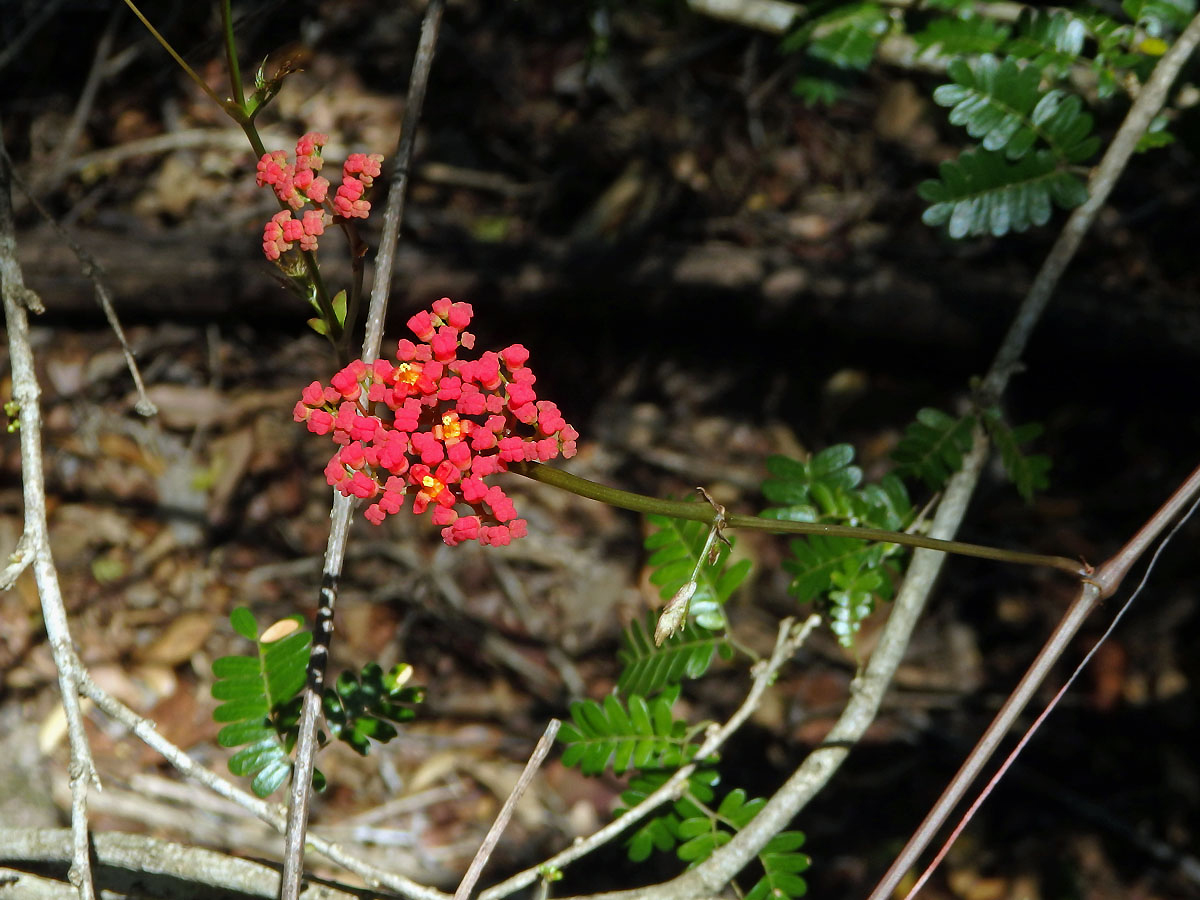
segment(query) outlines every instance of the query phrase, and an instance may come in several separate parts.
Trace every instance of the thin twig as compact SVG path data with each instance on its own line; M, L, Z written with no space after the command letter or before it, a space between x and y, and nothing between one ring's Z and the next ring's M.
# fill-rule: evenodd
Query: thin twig
M38 6L27 22L24 29L17 35L6 43L4 48L0 53L0 72L24 52L25 46L32 38L45 22L49 21L63 4L65 0L48 0Z
M907 896L914 897L928 880L982 805L1036 733L1091 661L1099 649L1114 632L1118 624L1144 588L1162 552L1200 505L1200 500L1191 499L1191 506L1157 547L1139 584L1083 658L1027 730L963 815L934 858L914 884ZM1186 495L1193 499L1200 488L1200 469L1188 480L1193 483ZM1011 719L997 727L998 736L1002 737L1016 718L1015 713ZM1173 512L1154 516L1152 523L1158 520L1164 527ZM1055 662L1065 646L1065 640L1056 653L1049 655L1048 667ZM1073 632L1066 636L1068 640L1073 636ZM1177 495L1185 493L1182 487ZM1115 565L1122 566L1123 560Z
M425 12L411 75L399 141L392 171L392 183L386 203L379 249L377 253L371 300L365 328L362 359L369 364L376 358L381 344L397 244L402 223L417 131L437 43L445 0L431 0Z
M983 384L982 393L997 398L1018 366L1029 338L1054 289L1134 151L1136 144L1166 99L1167 93L1182 67L1200 42L1200 15L1196 16L1160 61L1128 113L1091 180L1089 199L1072 214L1034 281ZM890 897L898 883L939 828L1021 710L1094 605L1113 591L1133 560L1148 546L1153 528L1161 529L1186 501L1181 495L1195 490L1199 469L1145 528L1084 587L1019 685L918 829L871 894L871 900Z
M301 887L311 781L317 747L316 734L339 580L343 569L346 541L355 504L354 499L335 494L330 535L325 557L314 639L299 725L287 826L281 900L297 900ZM402 218L415 133L433 60L443 7L443 0L432 0L426 10L411 76L392 183L388 197L361 357L369 363L378 356L390 287L392 264Z
M930 536L865 527L818 522L799 522L736 514L721 517L710 506L652 497L607 486L541 463L523 461L510 463L508 470L545 484L552 485L580 496L641 513L661 515L713 525L721 518L726 527L776 534L822 535L829 537L843 537L936 550L947 553L1023 565L1053 568L1078 577L1086 576L1091 571L1077 560L1061 557L935 538Z
M1083 623L1101 600L1111 595L1134 560L1140 557L1179 514L1200 492L1200 467L1185 482L1122 549L1097 570L1095 577L1086 583L1017 686L996 715L992 722L871 895L870 900L881 900L892 895L896 885L932 839L1000 744L1030 699L1044 681Z
M119 6L113 5L109 19L98 40L90 69L70 120L60 137L59 142L47 167L39 171L34 181L38 192L44 194L54 190L62 180L65 166L73 153L93 108L99 89L105 78L108 59L111 53L121 15Z
M551 719L513 788L467 869L454 895L454 900L467 900L519 802L551 748L555 737L562 723L557 719Z
M185 896L204 896L275 897L279 881L278 870L262 863L194 846L188 846L143 835L116 833L102 833L95 836L94 849L98 863L111 871L121 870L138 878L158 877L183 884L204 886L213 889L206 895L188 891ZM10 862L37 863L56 863L62 861L63 829L0 829L0 858ZM317 883L306 895L306 900L363 900L363 895L358 889ZM29 897L18 882L11 886L5 882L7 896ZM179 896L183 893L177 887L170 896ZM154 896L169 896L165 891ZM127 879L113 878L118 883Z
M57 672L60 691L68 729L70 752L69 775L71 798L72 861L69 878L83 900L92 900L95 896L90 862L87 811L88 785L100 786L84 727L83 716L79 701L78 684L81 667L74 649L64 604L49 541L41 439L40 388L36 377L26 309L34 295L25 287L17 256L11 200L12 166L6 153L0 153L0 283L8 335L13 397L19 405L21 463L24 506L24 548L32 563L48 637ZM3 146L3 134L0 130L0 150Z
M11 179L26 195L32 205L54 230L61 240L76 256L80 262L82 274L92 282L98 303L118 340L138 396L134 409L141 415L149 417L157 414L157 408L147 395L141 374L118 317L110 294L103 280L104 269L90 253L76 241L70 231L60 224L41 203L27 184L17 174L5 147L0 142L0 155L3 165L8 169Z
M80 678L79 689L84 696L92 700L101 711L124 726L145 744L157 752L182 775L208 788L218 795L237 804L281 833L286 829L285 808L278 804L269 803L246 792L231 782L201 766L179 747L164 738L154 722L139 715L103 690L84 672ZM405 877L370 864L347 852L339 845L314 834L309 834L307 841L315 850L349 871L354 872L372 885L382 885L413 900L451 900L451 895L420 884Z
M529 868L482 892L479 900L499 900L533 883L546 868L561 868L617 837L663 804L675 800L698 764L692 762L673 773L667 781L638 804L588 837L577 840L572 846L537 865ZM737 711L722 726L711 728L693 759L702 761L712 756L745 722L757 707L768 686L774 683L777 672L794 654L820 622L820 617L814 614L797 628L789 617L780 623L775 646L770 657L754 666L752 686Z

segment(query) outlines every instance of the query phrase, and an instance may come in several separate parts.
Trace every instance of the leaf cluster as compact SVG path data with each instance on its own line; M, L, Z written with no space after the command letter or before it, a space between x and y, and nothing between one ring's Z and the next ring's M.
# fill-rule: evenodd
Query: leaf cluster
M847 443L828 447L805 462L775 455L766 460L770 477L763 484L764 497L779 505L765 510L762 516L782 520L864 526L894 531L906 528L914 514L903 482L894 475L885 475L879 483L862 485L863 471L853 464L854 448ZM788 590L799 602L816 601L840 642L849 646L863 619L871 613L877 598L889 599L892 594L892 580L902 548L895 544L824 535L812 535L789 542L791 556L782 565L792 577Z
M312 633L299 628L301 617L295 615L260 634L251 611L240 607L231 612L230 621L236 633L255 644L254 654L224 656L213 661L212 696L221 702L213 712L214 722L225 723L218 733L217 743L226 748L241 747L226 763L232 775L253 777L251 788L258 797L266 797L279 788L293 771L290 754L297 740L300 709L312 644ZM416 713L411 707L423 700L423 689L406 684L413 670L402 663L385 673L377 663L368 663L358 675L344 671L323 697L326 720L332 735L365 756L371 739L384 743L397 735L393 724L410 720ZM326 780L318 770L313 773L314 786L322 790ZM283 625L284 636L272 640L274 630Z
M236 776L254 776L250 787L258 797L265 797L274 792L290 776L292 764L289 754L294 744L299 716L301 690L304 686L312 639L311 633L299 629L276 641L261 641L255 620L249 610L239 607L231 613L230 620L235 632L254 643L256 652L254 656L224 656L213 661L215 681L211 689L212 697L223 702L213 711L214 722L225 723L216 738L222 748L243 747L227 760L229 771Z
M950 109L949 123L963 127L980 146L940 165L938 176L919 185L920 196L929 203L922 220L934 227L944 226L952 238L1021 232L1049 221L1055 207L1069 211L1088 197L1082 168L1094 155L1100 144L1072 75L1091 69L1097 99L1106 100L1125 84L1134 92L1169 46L1170 36L1185 27L1195 10L1195 0L1122 0L1121 9L1129 21L1120 21L1088 4L1076 10L1025 8L1014 26L989 17L967 0L936 0L904 9L873 2L817 4L819 12L783 39L784 52L806 51L811 61L792 87L808 104L833 102L844 92L841 72L867 69L881 42L890 33L910 33L921 61L946 63L951 82L936 89L934 101ZM1174 140L1161 116L1138 144L1139 151L1165 146Z
M924 408L919 411L915 421L907 426L904 436L891 453L900 476L922 480L931 491L940 490L954 473L961 469L964 456L970 451L976 426L981 423L999 451L1004 470L1023 498L1031 503L1035 492L1048 487L1049 458L1042 454L1027 454L1021 447L1037 438L1042 432L1041 424L1029 423L1015 427L1009 425L1001 410L996 405L955 417L934 408Z
M922 216L927 225L946 225L951 238L990 233L997 236L1048 222L1052 204L1069 210L1087 198L1086 184L1072 168L1095 155L1100 140L1091 134L1093 122L1078 96L1057 88L1042 88L1043 70L1030 63L986 54L971 62L956 58L947 69L953 82L934 91L934 102L950 108L949 119L981 142L981 148L940 164L939 179L923 182L918 193L931 204Z
M689 777L682 795L667 811L648 819L632 833L627 845L629 858L635 862L644 861L655 851L673 852L691 868L707 859L753 819L767 802L764 798L750 799L742 788L733 788L716 803L717 772L700 768ZM800 874L809 868L812 860L800 851L806 836L800 831L783 831L773 837L757 855L763 873L744 896L749 899L802 897L807 891L807 884ZM640 775L631 780L629 787L621 796L622 807L617 810L618 816L641 802L666 781L667 775L655 772Z
M601 703L588 699L572 702L570 709L572 722L563 724L558 737L567 747L562 759L563 765L576 766L586 775L598 775L610 768L615 774L623 774L633 768L677 769L691 760L698 748L691 742L695 732L686 721L674 718L671 709L680 694L677 684L649 701L640 695L630 695L626 704L614 694L608 694Z
M659 515L648 515L648 522L655 529L644 541L645 549L651 552L646 565L651 569L650 582L658 587L663 600L671 599L698 572L695 591L689 603L689 615L701 627L710 631L723 631L726 627L725 604L734 591L743 583L751 568L751 563L747 558L731 564L729 558L735 542L732 537L716 545L715 557L701 561L709 529L704 522L682 520Z
M685 623L681 630L658 646L654 643L655 615L651 610L642 621L635 619L622 634L622 646L618 651L618 659L623 667L617 683L618 690L627 695L640 695L648 697L683 680L700 678L707 672L716 656L726 659L733 657L733 647L725 637L694 622Z

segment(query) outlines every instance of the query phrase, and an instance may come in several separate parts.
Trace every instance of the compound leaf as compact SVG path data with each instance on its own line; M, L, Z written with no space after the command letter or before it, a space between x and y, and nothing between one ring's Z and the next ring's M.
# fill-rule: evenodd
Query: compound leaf
M1028 502L1032 502L1035 491L1044 490L1049 486L1048 472L1051 466L1050 458L1041 454L1025 454L1021 447L1041 434L1042 428L1038 423L1030 423L1014 428L1009 426L998 407L991 407L983 412L983 423L999 451L1005 471L1023 498Z
M572 722L563 724L558 739L568 746L562 758L563 765L579 767L584 774L597 775L610 768L616 774L622 774L635 765L639 768L655 767L675 768L690 760L696 749L689 736L687 722L672 716L671 707L679 695L677 688L664 692L650 702L637 695L630 698L628 711L616 695L609 694L601 704L589 699L572 702L570 709Z
M917 189L922 198L930 202L921 219L929 226L945 225L951 238L989 234L999 237L1011 231L1022 232L1032 226L1048 223L1053 205L1069 211L1087 199L1087 187L1075 173L1061 168L1053 153L1043 150L1028 154L1015 162L1007 162L1002 153L981 149L942 163L939 169L940 180L927 180Z
M699 678L707 671L717 654L726 659L733 655L733 647L726 638L693 622L685 623L681 629L663 642L662 646L656 646L653 639L656 617L653 612L648 612L644 621L635 619L622 634L623 647L618 652L618 659L623 667L617 683L618 690L626 694L648 696L656 693L687 678ZM730 571L739 583L745 572Z
M952 474L961 468L964 456L971 448L975 417L969 414L957 419L935 408L923 408L917 414L916 421L908 425L902 438L892 452L892 458L897 464L897 472L904 477L920 478L933 491L939 491Z

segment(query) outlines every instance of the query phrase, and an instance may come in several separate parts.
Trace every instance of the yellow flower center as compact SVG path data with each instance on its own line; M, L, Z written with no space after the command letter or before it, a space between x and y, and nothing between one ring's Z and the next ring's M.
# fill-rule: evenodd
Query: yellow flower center
M452 441L456 441L461 438L463 431L463 423L461 423L456 413L450 412L442 415L441 438L448 443Z

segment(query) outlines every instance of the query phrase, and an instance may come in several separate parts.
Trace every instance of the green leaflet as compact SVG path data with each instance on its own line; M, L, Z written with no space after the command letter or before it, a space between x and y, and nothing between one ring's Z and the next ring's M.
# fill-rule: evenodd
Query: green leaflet
M906 427L904 435L892 452L892 458L897 465L897 473L903 477L921 479L931 491L939 491L951 475L961 469L964 457L971 449L975 417L969 414L957 419L937 409L924 407L917 413L916 421Z
M398 664L385 673L376 662L365 664L359 675L344 670L322 699L326 722L333 737L346 743L362 756L369 754L369 740L385 743L398 735L394 725L413 720L416 716L415 706L425 699L424 687L407 685L413 668L406 664Z
M911 35L923 53L936 48L937 55L943 57L990 53L1004 44L1011 32L1011 28L996 20L982 16L971 16L963 18L947 16L933 19L920 31Z
M653 612L648 612L644 621L635 619L622 634L622 648L618 650L618 659L623 667L617 683L618 690L624 693L648 697L670 686L679 684L684 678L695 679L705 674L718 654L724 659L731 659L734 648L723 636L710 631L695 623L686 623L680 631L669 638L660 646L656 646L653 639L656 617Z
M1042 425L1035 423L1028 423L1014 428L1008 425L998 407L992 407L984 410L982 417L983 423L999 452L1006 473L1026 502L1032 502L1035 491L1045 490L1049 486L1048 472L1051 466L1050 458L1041 454L1025 454L1020 446L1033 440L1042 433Z
M295 631L279 640L268 643L260 642L257 624L248 609L238 607L230 615L231 624L239 635L255 642L256 656L226 656L213 661L213 672L216 679L211 689L212 697L223 702L213 711L214 721L227 723L217 734L217 743L226 748L241 747L227 762L230 772L237 776L254 777L251 786L257 796L265 797L277 790L291 773L290 747L295 735L288 723L294 723L299 711L299 693L304 684L311 645L311 634L306 631Z
M230 621L238 635L255 642L255 655L221 657L213 661L214 682L210 693L221 702L213 712L214 721L228 723L218 732L217 743L226 748L241 747L226 763L232 775L253 777L251 788L259 798L269 796L285 782L292 772L290 753L297 736L300 707L313 636L307 631L294 631L278 640L263 642L251 611L240 607L231 612ZM423 689L406 685L412 667L398 664L386 673L375 663L368 663L358 676L345 671L324 695L325 720L334 736L365 756L369 740L386 741L397 735L392 723L406 721L416 715L410 706L423 700ZM314 770L313 781L318 790L324 787L324 775ZM289 617L299 624L301 616Z
M588 699L573 702L570 709L572 721L563 725L559 732L559 740L568 746L562 757L563 764L571 767L578 766L585 775L597 775L610 768L617 775L632 769L660 768L675 769L690 761L697 748L692 742L692 731L685 720L673 718L671 708L678 697L677 685L649 701L637 694L629 696L627 706L614 694L607 695L601 703Z
M1020 63L1012 57L1001 61L991 54L984 54L972 63L960 58L949 63L948 72L954 83L941 86L934 91L934 102L950 108L949 123L965 127L969 135L980 140L983 148L989 151L1003 151L1008 160L1022 159L1038 141L1047 147L1059 163L1081 163L1095 154L1099 139L1091 135L1092 117L1082 110L1082 99L1059 89L1041 90L1042 73L1038 67Z
M941 163L939 180L928 180L919 185L918 194L930 203L921 220L931 226L945 225L951 238L989 234L999 237L1012 231L1023 232L1033 225L1042 225L1049 221L1053 205L1069 211L1087 199L1086 185L1074 172L1061 169L1050 151L1038 151L1012 163L1006 161L1002 153L981 149Z
M810 22L784 40L782 47L786 53L805 47L810 55L841 69L865 69L870 65L879 42L890 28L891 20L887 12L880 4L871 2L846 3Z
M650 581L660 589L660 596L665 600L670 599L690 580L705 546L709 528L702 522L687 521L651 514L646 520L656 529L644 541L645 548L652 553L646 563L652 570ZM700 566L696 590L689 603L689 616L708 631L723 631L726 626L724 604L745 579L751 568L750 560L743 560L728 566L728 557L735 540L730 536L728 545L718 542L716 557Z
M1034 70L1058 78L1065 76L1076 63L1083 50L1088 31L1086 19L1066 10L1038 10L1027 8L1022 12L1018 22L1018 35L1005 47L1005 51L1012 57L1028 61Z
M672 852L690 868L704 861L753 820L766 803L764 798L750 799L742 788L735 788L727 792L718 804L714 804L719 776L712 769L699 769L689 777L682 796L666 811L645 820L628 838L627 853L633 862L645 861L654 851ZM784 831L774 836L757 856L764 873L745 896L763 900L767 898L791 898L804 896L808 885L799 874L809 868L812 860L798 850L805 843L805 835L798 831ZM667 773L646 773L632 779L629 787L621 796L622 807L617 810L618 816L641 802L668 779Z
M1169 32L1183 29L1195 13L1196 5L1194 0L1123 0L1122 8L1135 24L1142 27L1153 37L1161 37Z
M918 412L917 419L906 428L905 435L892 452L898 473L906 477L919 478L933 491L940 490L949 478L962 467L963 458L972 446L972 434L976 421L981 421L999 451L1005 471L1024 499L1030 502L1035 491L1044 490L1048 485L1049 458L1039 454L1025 454L1020 447L1038 436L1042 430L1040 425L1031 422L1014 428L1009 426L997 407L990 407L978 415L969 413L957 419L937 409L925 408Z
M867 526L895 531L908 527L913 513L904 485L896 475L886 475L876 484L861 486L863 471L853 464L854 448L846 443L828 447L805 462L774 455L766 461L770 476L762 486L768 500L787 505L765 509L763 516L784 520ZM873 610L876 598L890 599L897 558L902 551L899 545L824 535L813 535L789 541L790 556L782 565L792 577L788 590L799 602L816 602L840 641L849 646L862 620Z

